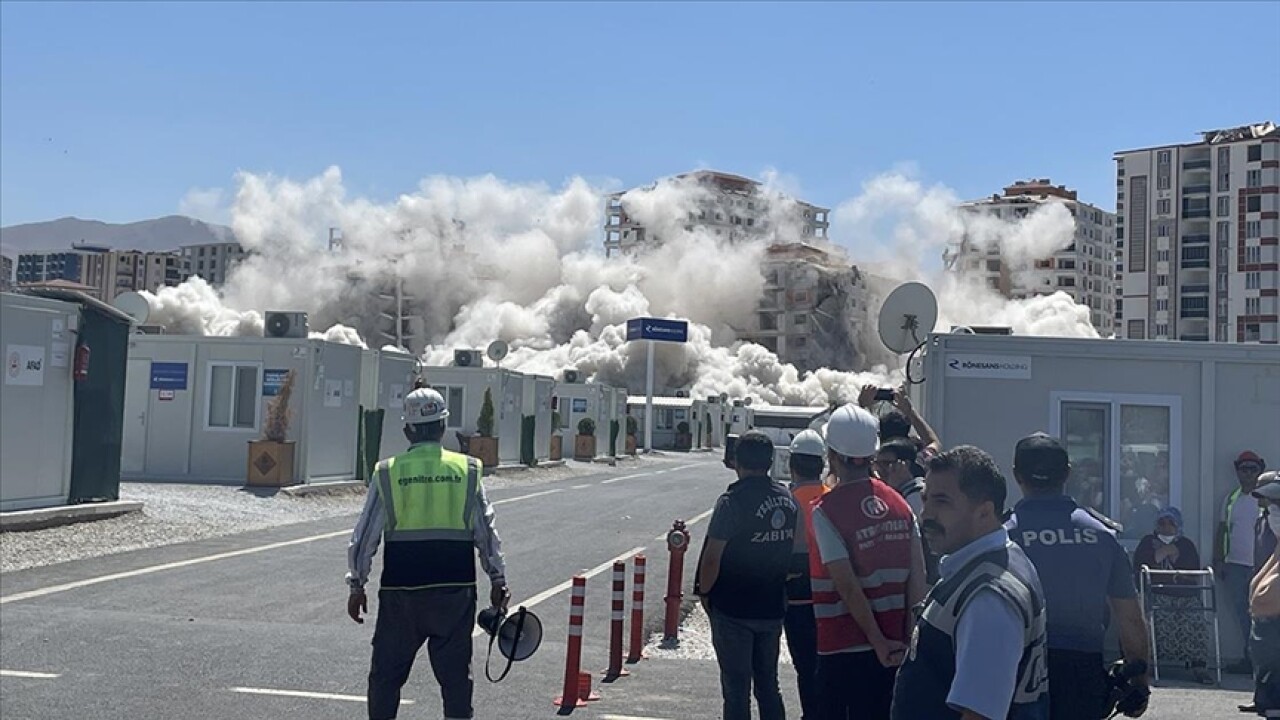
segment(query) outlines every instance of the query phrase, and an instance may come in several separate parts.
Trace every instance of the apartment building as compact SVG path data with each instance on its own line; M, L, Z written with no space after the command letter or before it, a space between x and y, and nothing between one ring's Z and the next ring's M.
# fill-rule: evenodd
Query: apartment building
M961 205L961 212L984 214L1010 222L1019 221L1050 203L1062 203L1074 218L1074 236L1070 244L1047 257L1015 260L1005 257L997 243L985 245L966 235L944 250L944 265L952 271L982 278L988 286L1012 300L1063 292L1069 294L1076 302L1089 308L1092 326L1105 338L1115 334L1115 290L1114 265L1116 222L1115 214L1079 200L1077 192L1046 178L1016 182L1004 188L1002 193Z
M864 366L865 352L860 339L870 319L867 275L847 260L841 251L800 242L771 245L767 250L762 266L766 286L752 326L735 329L740 339L756 343L775 353L781 361L793 364L802 372L825 368L849 371Z
M775 237L780 242L825 241L829 227L829 209L798 200L784 198L765 192L762 183L741 176L715 171L696 171L675 176L674 181L693 184L700 190L697 210L689 210L684 227L688 232L701 227L731 241ZM657 244L663 240L659 235L630 216L624 202L627 192L614 193L607 198L604 245L608 258L618 254L628 254L649 244ZM789 224L786 228L778 228L777 202L786 204L781 220ZM777 237L793 232L796 237Z
M0 255L0 291L10 291L14 283L14 278L15 264L13 259L7 256Z
M1204 132L1198 142L1123 151L1115 153L1117 200L1116 322L1120 337L1200 341L1280 343L1278 291L1280 284L1280 128L1271 122Z
M16 280L18 285L33 285L59 280L93 288L89 294L108 303L125 291L149 290L153 292L166 285L178 285L189 276L185 259L177 253L165 252L121 251L99 246L79 245L68 251L25 253L19 256Z
M200 277L216 288L225 283L231 268L245 257L246 252L238 242L224 242L189 245L181 247L179 252L187 262L191 275Z

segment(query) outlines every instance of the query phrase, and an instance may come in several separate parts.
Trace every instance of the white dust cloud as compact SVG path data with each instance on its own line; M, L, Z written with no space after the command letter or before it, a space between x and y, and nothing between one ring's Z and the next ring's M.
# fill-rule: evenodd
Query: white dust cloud
M153 322L168 326L169 332L217 335L260 335L264 310L307 311L315 337L364 346L393 347L390 318L399 285L411 335L403 343L431 365L449 364L455 348L482 348L498 338L512 345L504 367L557 377L570 367L598 380L635 388L643 385L645 351L625 342L625 320L639 315L678 316L691 320L690 343L658 348L658 384L665 388L687 388L697 397L725 392L770 403L822 405L852 400L862 384L900 381L900 360L851 372L823 370L803 375L761 346L737 341L734 329L750 326L764 286L759 264L769 243L801 240L793 204L766 183L770 234L734 244L696 223L706 189L688 180L670 180L626 194L623 207L662 245L639 256L605 258L600 249L605 206L604 194L576 177L557 187L506 182L494 177L425 179L415 191L386 204L348 196L337 167L304 182L242 173L231 211L232 227L250 255L232 271L220 295L198 278L150 296ZM877 178L833 213L833 240L849 248L854 262L878 276L870 285L870 333L880 297L900 281L923 280L939 291L941 330L952 324L1008 324L1019 334L1095 336L1086 309L1062 294L1011 303L983 287L928 269L959 232L1030 258L1069 243L1074 226L1068 213L1038 213L1018 223L962 218L952 192L896 174ZM338 228L339 246L329 249L330 228Z

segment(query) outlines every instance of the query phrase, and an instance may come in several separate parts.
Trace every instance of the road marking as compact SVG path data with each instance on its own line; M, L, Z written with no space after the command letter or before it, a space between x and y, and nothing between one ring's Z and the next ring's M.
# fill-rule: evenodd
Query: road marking
M276 549L344 536L351 535L351 530L343 530L286 541L277 542L259 546L167 563L41 588L0 597L0 605L49 595L118 580L141 576L163 571L182 568L220 560L254 554Z
M686 528L690 527L695 524L706 518L714 512L714 508L713 508L693 517L689 520L685 521ZM654 538L655 541L664 541L669 533L665 532L664 533Z
M237 693L273 696L296 697L300 698L333 700L364 703L368 700L365 696L286 690L271 689L265 688L235 687L229 689ZM402 699L400 705L411 705L415 701Z
M601 484L610 484L621 481L640 477L648 475L658 474L658 472L648 472L646 473L640 473L612 478L601 481Z
M0 676L5 677L30 678L33 679L55 679L62 675L58 673L50 673L29 671L11 670L6 670L0 669Z
M588 483L589 484L576 485L571 487L570 489L575 490L583 489L591 487L592 486Z
M529 609L569 589L572 585L572 578L531 597L523 602L515 604L517 607L522 606ZM638 546L595 567L582 573L583 578L591 578L611 568L615 562L624 561L646 550L645 546ZM485 634L484 629L478 628L473 631L473 638L479 637Z
M503 505L502 504L515 502L527 499L563 492L563 488L553 489L495 501L489 503L493 506Z
M617 715L615 714L606 714L601 716L600 715L601 720L668 720L663 718L644 716Z

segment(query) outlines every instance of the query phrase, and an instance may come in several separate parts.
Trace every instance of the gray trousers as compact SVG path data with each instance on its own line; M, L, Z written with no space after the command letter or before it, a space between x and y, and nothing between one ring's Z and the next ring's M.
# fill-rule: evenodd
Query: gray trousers
M401 690L408 678L416 655L425 642L434 675L440 686L445 720L468 720L473 717L473 682L471 674L472 644L471 634L476 615L476 591L474 587L413 590L380 590L368 687L368 708L370 720L393 720L399 709Z
M751 720L750 695L755 695L762 720L785 720L785 711L778 682L778 662L783 620L760 620L733 618L717 611L713 607L710 612L712 639L719 666L723 704L723 720Z

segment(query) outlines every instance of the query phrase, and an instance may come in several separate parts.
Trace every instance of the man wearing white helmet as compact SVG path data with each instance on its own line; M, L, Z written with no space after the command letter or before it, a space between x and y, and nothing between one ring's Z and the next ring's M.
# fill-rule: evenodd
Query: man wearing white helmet
M404 432L411 445L407 451L377 464L366 502L351 539L348 552L349 617L362 624L361 612L368 612L365 586L379 542L385 538L387 546L379 592L379 605L368 685L369 720L395 719L400 703L400 690L408 679L416 653L426 643L433 672L441 690L445 720L472 719L471 635L476 613L475 550L491 582L490 605L505 608L509 599L500 540L494 526L494 513L481 484L481 467L476 459L442 449L441 442L449 413L441 393L429 388L414 389L404 400Z
M798 525L791 569L787 582L788 607L784 625L788 647L796 673L801 705L801 720L814 720L821 717L817 684L817 632L814 614L809 566L809 550L807 539L810 533L812 506L827 490L822 481L827 448L819 431L808 429L796 434L790 445L790 462L791 491L797 507Z
M854 718L889 719L896 669L904 660L911 618L909 609L922 599L925 592L923 555L919 531L910 507L898 492L873 476L872 467L879 445L879 423L873 414L853 404L835 409L826 427L827 458L836 479L835 486L815 502L812 512L811 569L814 609L818 632L818 669L822 716L828 720Z

